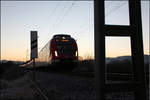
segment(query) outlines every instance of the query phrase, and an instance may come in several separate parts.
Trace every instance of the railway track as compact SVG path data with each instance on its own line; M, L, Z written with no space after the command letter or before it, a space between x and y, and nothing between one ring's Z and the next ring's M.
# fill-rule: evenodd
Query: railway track
M36 80L33 79L32 74L30 71L26 71L29 75L28 74L28 78L30 82L33 86L34 87L32 87L37 94L38 95L34 98L37 100L51 100L47 97L49 96L46 96L42 89L41 89L39 85L36 81ZM31 76L31 77L30 78L30 76Z

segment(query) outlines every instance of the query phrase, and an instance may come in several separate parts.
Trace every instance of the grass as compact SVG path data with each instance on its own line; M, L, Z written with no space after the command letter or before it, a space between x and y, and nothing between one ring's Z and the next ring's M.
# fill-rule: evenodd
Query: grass
M1 63L0 66L0 70L2 75L1 86L3 86L2 89L6 89L18 88L19 92L18 90L16 93L18 93L17 97L13 98L13 96L5 96L5 99L3 100L27 100L25 99L32 100L39 100L42 98L37 94L39 93L35 93L34 90L32 90L29 88L33 86L32 85L28 83L27 78L24 71L23 70L19 68L20 67L12 62L8 62L6 63ZM111 62L106 64L107 72L110 73L132 73L132 65L131 61L127 60L121 60L123 61L115 60ZM94 72L94 60L88 59L90 60L86 60L80 61L79 60L78 65L73 71L77 73L80 72ZM47 95L52 99L56 98L54 97L60 95L62 94L59 94L59 91L55 90L49 90ZM148 74L146 78L148 83L149 79L149 65L150 64L146 63L145 66L146 73ZM31 98L26 98L23 96L28 95L29 95L32 94ZM21 90L19 88L23 88L21 87L25 87ZM45 70L49 69L45 67L46 68ZM43 70L42 67L41 70ZM49 67L51 66L46 66ZM25 86L26 85L28 86Z
M25 73L18 65L10 61L6 62L8 63L0 63L0 67L1 79L10 80L14 80L23 76Z

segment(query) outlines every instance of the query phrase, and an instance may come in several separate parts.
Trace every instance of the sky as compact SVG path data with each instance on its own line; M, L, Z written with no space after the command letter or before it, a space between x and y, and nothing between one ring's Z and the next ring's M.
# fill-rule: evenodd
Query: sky
M1 60L20 60L25 61L30 59L30 31L38 31L38 47L39 51L52 37L53 35L61 33L62 34L69 34L77 41L79 52L79 56L85 58L90 57L94 58L94 10L93 1L1 1ZM128 2L126 1L106 1L105 4L105 14L106 18L105 20L105 24L122 25L129 25ZM130 37L106 37L106 57L115 57L120 56L131 55ZM149 55L149 1L142 1L142 21L143 33L144 53Z

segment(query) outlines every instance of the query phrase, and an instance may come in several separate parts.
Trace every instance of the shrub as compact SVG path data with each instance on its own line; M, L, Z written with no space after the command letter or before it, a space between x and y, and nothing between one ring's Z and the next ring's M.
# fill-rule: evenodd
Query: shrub
M1 63L0 66L0 71L2 75L1 76L2 79L12 80L20 77L24 75L25 73L18 65L10 61L6 62L8 63Z

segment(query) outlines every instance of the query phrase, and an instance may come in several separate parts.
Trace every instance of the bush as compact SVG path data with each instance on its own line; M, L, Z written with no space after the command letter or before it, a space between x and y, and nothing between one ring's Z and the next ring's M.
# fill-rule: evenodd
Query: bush
M2 79L11 80L18 78L24 75L25 73L18 65L10 61L6 62L8 63L1 63L0 66L0 71L2 75L1 76Z
M107 69L107 72L110 73L132 73L132 69L133 71L132 66L132 65L131 61L130 61L126 59L126 60L121 61L117 60L111 62L106 65Z
M82 60L84 61L79 61L78 63L78 67L75 68L74 71L79 72L93 72L94 70L94 60Z

